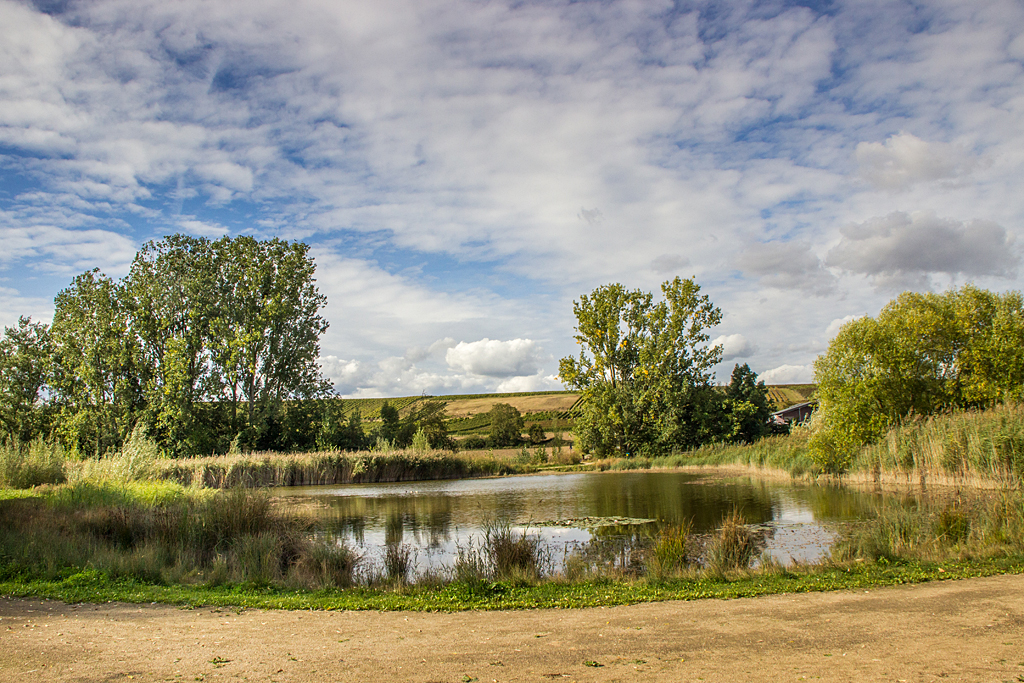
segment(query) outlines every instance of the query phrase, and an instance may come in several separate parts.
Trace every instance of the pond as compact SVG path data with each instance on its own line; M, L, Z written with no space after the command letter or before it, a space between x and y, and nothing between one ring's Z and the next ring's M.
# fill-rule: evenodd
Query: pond
M657 471L550 474L479 479L282 488L275 493L296 503L314 501L325 527L373 562L389 543L407 545L412 551L417 571L451 566L459 549L481 541L487 524L506 523L542 538L556 571L567 553L597 537L611 539L639 534L654 535L664 526L691 523L694 534L713 532L734 509L740 511L748 523L760 527L766 538L766 551L782 564L816 561L826 555L836 535L834 524L856 519L871 505L872 494L832 487L790 485L751 478L714 478L688 472Z

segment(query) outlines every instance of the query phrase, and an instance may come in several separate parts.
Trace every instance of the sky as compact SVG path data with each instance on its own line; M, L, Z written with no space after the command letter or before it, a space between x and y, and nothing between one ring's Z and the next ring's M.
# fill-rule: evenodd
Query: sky
M659 1L323 0L89 0L0 1L0 325L13 325L21 315L49 322L55 296L75 275L94 267L121 278L141 244L168 235L277 237L309 243L330 327L321 340L321 366L343 396L388 396L558 389L558 358L575 352L573 300L608 282L655 293L666 279L691 276L724 314L710 337L724 349L716 377L726 382L735 363L746 363L770 384L811 381L814 359L844 322L877 312L900 291L941 291L970 282L997 291L1022 289L1021 240L1024 229L1024 5L1018 0Z

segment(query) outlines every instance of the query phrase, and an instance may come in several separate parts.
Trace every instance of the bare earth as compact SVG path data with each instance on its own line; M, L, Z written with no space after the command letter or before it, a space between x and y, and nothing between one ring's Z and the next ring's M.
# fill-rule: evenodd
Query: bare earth
M632 681L788 681L814 679L844 681L1024 681L1024 576L1000 576L858 592L788 595L728 601L670 602L600 609L454 613L303 612L215 609L185 610L167 606L114 604L82 605L0 598L0 681L205 681L242 679L272 681Z

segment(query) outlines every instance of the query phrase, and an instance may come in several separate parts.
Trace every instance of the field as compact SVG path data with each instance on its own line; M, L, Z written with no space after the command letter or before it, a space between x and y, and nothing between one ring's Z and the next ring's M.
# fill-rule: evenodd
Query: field
M772 385L768 387L769 391L769 398L775 406L775 410L781 410L790 406L808 401L816 388L814 384L791 384L787 385Z
M415 411L429 401L439 401L445 403L445 415L449 418L449 431L456 435L482 434L488 430L490 423L488 413L496 403L508 403L524 414L527 426L537 421L549 431L555 428L555 420L562 421L557 426L571 430L571 420L579 413L584 401L579 393L568 391L546 392L433 396L415 396L388 398L343 399L343 409L346 415L358 409L364 422L374 422L380 420L380 409L385 402L396 408L403 417ZM769 398L777 409L808 401L815 388L814 384L769 385Z

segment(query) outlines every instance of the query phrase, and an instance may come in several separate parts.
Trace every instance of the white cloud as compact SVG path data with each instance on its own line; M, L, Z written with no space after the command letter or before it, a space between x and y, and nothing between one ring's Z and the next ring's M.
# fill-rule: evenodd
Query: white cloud
M506 341L493 340L486 338L473 342L461 342L446 351L445 360L452 369L470 374L501 378L506 378L532 375L537 372L541 361L539 348L532 339L514 339Z
M813 364L801 365L784 364L766 371L759 375L759 379L770 385L812 383L814 376Z
M755 350L754 346L743 334L723 335L712 340L711 345L722 345L722 362L729 361L739 358L744 358L752 354Z
M847 323L860 318L867 314L853 314L832 320L825 329L825 336L829 341L836 336L843 325Z
M555 391L564 389L563 385L559 382L556 376L550 375L546 375L541 371L534 375L512 377L504 380L497 385L496 390L497 393L533 392L537 391Z
M977 163L962 146L923 140L911 134L902 132L888 138L884 143L862 142L857 145L855 154L862 176L877 187L890 190L903 189L918 182L958 178L970 173Z

